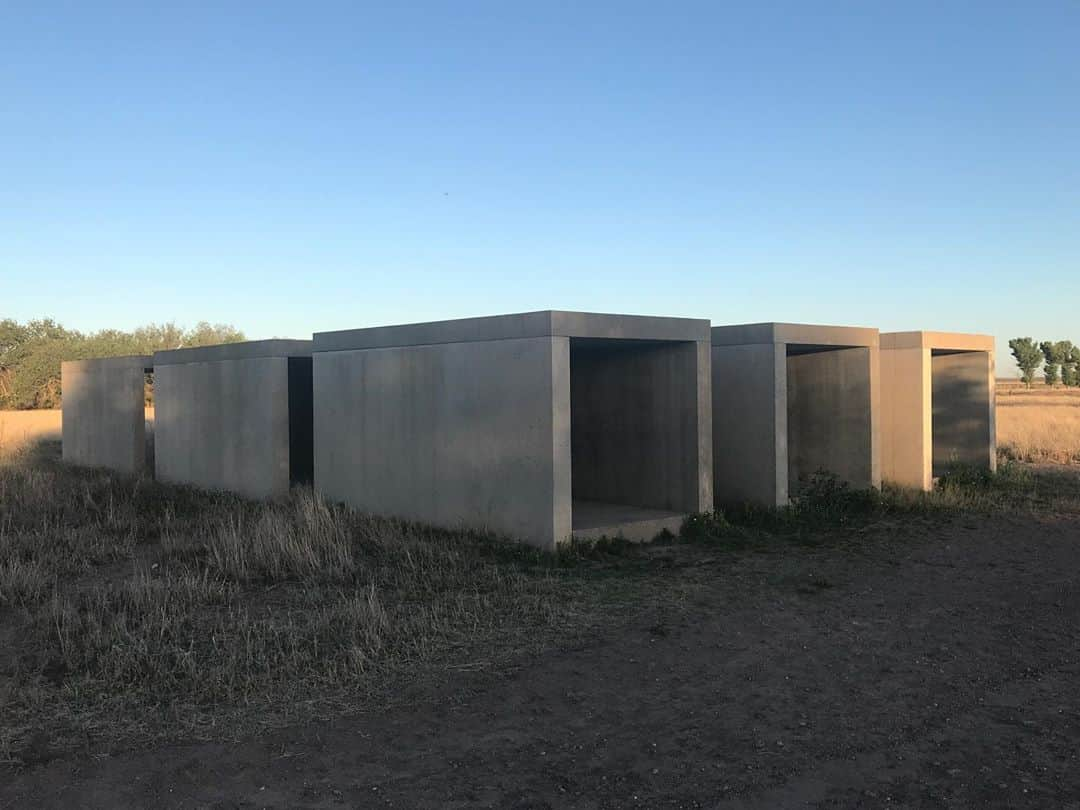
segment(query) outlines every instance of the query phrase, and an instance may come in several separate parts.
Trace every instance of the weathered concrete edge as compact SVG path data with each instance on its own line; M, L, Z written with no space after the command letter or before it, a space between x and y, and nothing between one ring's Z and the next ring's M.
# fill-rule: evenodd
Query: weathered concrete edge
M707 342L709 338L709 322L704 319L558 311L543 311L402 325L314 333L314 352L322 352L544 337L692 342Z
M878 329L869 327L785 323L781 322L766 322L764 323L714 326L711 330L711 345L716 346L771 344L813 345L876 348L880 342Z
M952 350L957 351L995 351L995 336L972 333L960 333L925 331L881 333L881 346L882 350L911 348Z
M62 370L66 369L68 372L91 371L98 369L113 368L121 369L132 368L139 368L144 371L151 371L153 367L153 357L149 355L128 355L122 356L99 358L88 358L80 360L62 361Z
M153 365L158 366L217 361L268 358L309 357L312 353L312 340L271 339L266 340L159 351L153 355Z

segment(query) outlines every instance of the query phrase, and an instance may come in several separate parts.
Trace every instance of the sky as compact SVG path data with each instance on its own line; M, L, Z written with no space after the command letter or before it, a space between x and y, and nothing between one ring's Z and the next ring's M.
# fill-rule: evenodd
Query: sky
M227 322L255 337L308 337L314 331L547 309L702 317L717 323L789 321L991 333L999 337L999 373L1012 374L1006 339L1017 335L1080 341L1080 2L673 2L217 3L0 2L0 318L50 317L77 329L128 328L148 322Z

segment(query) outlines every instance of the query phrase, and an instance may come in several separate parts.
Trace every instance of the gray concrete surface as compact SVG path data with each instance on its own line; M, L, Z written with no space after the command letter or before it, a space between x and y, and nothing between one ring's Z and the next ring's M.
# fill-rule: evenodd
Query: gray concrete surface
M315 352L397 347L460 342L473 342L541 337L566 337L588 339L651 340L664 341L709 341L709 321L695 319L555 311L539 311L527 313L471 318L415 324L384 326L316 333L313 348Z
M623 505L627 520L604 529L638 537L649 522L633 509L655 510L668 521L712 506L708 328L707 321L551 312L416 325L316 334L314 355L315 483L320 493L361 509L447 527L483 529L550 549L584 527L576 516L574 502Z
M880 486L878 331L870 328L774 323L713 327L712 332L712 371L714 496L718 504L747 502L782 507L797 493L801 481L822 469L857 488Z
M286 495L291 484L311 479L311 341L258 341L155 353L155 469L159 480L233 492L250 497L268 497Z
M131 474L141 474L146 467L145 390L145 373L153 365L149 356L126 356L120 357L63 362L61 368L62 410L62 457L65 462L83 466L104 467Z
M883 419L882 423L883 473L885 479L901 485L927 490L932 488L934 478L940 475L952 464L958 463L996 469L996 443L994 341L993 336L922 331L883 334L881 338Z

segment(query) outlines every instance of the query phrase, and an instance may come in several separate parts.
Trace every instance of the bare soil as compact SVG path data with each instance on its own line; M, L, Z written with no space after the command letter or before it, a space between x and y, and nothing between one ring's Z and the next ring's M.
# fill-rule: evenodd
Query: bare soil
M410 681L384 706L331 722L313 722L238 742L177 745L112 755L76 754L31 768L0 770L0 807L211 807L588 808L983 807L1080 808L1080 514L1065 510L1033 517L989 514L874 524L841 542L726 552L699 546L656 548L663 585L618 617L600 617L587 635L505 663L479 660Z

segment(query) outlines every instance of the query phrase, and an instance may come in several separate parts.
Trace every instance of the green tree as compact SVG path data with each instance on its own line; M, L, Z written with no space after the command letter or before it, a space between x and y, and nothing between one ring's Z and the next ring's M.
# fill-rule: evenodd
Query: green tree
M0 408L52 408L60 406L60 366L62 361L133 354L150 354L157 350L243 341L245 334L230 325L201 322L191 329L185 329L174 324L150 325L140 327L130 332L108 329L89 334L67 329L49 319L35 320L22 324L10 319L0 320Z
M1047 385L1054 386L1059 380L1059 375L1063 359L1062 347L1062 342L1043 341L1040 345L1045 361L1043 368L1044 374L1044 380Z
M1010 349L1021 372L1021 379L1028 387L1032 384L1035 372L1044 359L1043 352L1031 337L1013 338L1009 342Z
M1080 347L1074 345L1069 341L1063 341L1065 348L1063 353L1062 374L1062 380L1065 385L1073 387L1080 386Z

